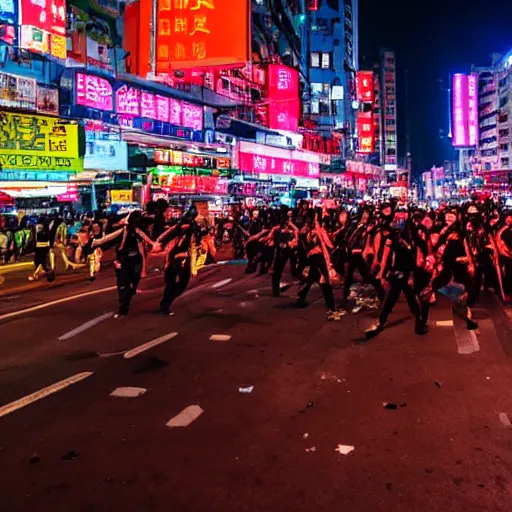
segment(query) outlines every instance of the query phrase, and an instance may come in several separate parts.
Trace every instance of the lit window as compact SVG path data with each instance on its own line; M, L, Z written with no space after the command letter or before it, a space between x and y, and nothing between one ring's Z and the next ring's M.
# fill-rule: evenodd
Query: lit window
M316 68L320 67L320 53L316 52L312 52L311 55L311 67Z
M322 53L322 60L321 65L322 69L329 69L330 67L330 53Z
M317 100L313 100L311 103L311 113L314 114L319 114L320 107L319 106L319 101Z
M313 97L317 97L321 95L322 94L322 90L323 84L321 83L311 83L311 93Z

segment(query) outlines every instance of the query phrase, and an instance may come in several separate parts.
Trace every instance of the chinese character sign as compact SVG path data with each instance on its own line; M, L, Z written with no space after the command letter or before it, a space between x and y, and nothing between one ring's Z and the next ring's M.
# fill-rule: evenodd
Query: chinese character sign
M182 121L182 126L190 128L194 130L202 130L203 124L203 109L199 106L186 103L182 103L182 112L183 116Z
M137 89L130 87L126 85L122 85L116 92L116 111L118 114L122 114L135 116L139 116L140 108L140 101L141 91Z
M112 87L108 80L93 75L89 75L81 73L76 73L76 104L101 110L108 111L113 111L113 92Z
M299 84L298 71L283 65L271 64L268 67L268 96L270 100L297 100L299 96Z
M358 71L356 77L356 88L357 100L361 102L368 102L373 103L374 96L373 81L373 72L369 71Z
M453 138L452 143L454 147L461 147L469 145L468 126L468 76L464 74L456 74L453 76L452 99L452 132Z
M42 53L48 53L57 58L66 59L66 4L65 0L21 0L21 21L22 25L21 38L21 47Z
M468 126L469 146L476 146L478 142L478 90L477 92L478 84L478 75L475 73L468 76Z
M80 171L83 167L82 161L79 157L78 142L78 124L61 124L57 118L9 113L5 112L0 120L0 165L5 169L26 169L64 171Z
M375 127L373 117L366 115L362 113L358 113L357 124L358 135L359 143L359 147L358 152L365 153L372 153L374 150L374 131Z
M222 66L245 63L250 59L250 1L244 0L157 0L157 21L156 60L157 74L168 74L173 69L183 69L195 67ZM229 19L229 25L225 24Z

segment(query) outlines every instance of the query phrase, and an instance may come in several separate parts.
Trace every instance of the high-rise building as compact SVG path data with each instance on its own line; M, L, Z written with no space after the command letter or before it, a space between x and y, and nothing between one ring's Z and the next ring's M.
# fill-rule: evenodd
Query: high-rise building
M396 60L395 53L390 50L383 50L381 53L381 77L382 105L381 109L382 113L382 162L386 171L397 171L397 107L396 84Z

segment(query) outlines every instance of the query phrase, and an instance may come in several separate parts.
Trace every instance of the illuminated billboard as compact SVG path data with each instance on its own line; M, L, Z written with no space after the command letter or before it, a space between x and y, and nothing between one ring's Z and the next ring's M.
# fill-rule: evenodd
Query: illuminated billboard
M373 71L358 71L356 77L356 90L357 100L361 102L369 102L373 104L374 96Z
M373 115L365 113L359 112L357 116L357 125L358 137L359 145L358 152L363 153L371 153L374 151L375 133L375 126L373 118Z
M478 134L478 109L477 86L477 75L456 74L453 76L452 87L452 143L454 147L466 147L476 145Z
M49 54L57 58L66 59L66 0L48 0L44 1L32 0L21 0L21 40L20 47L40 53Z
M299 99L299 82L298 71L283 65L273 64L269 64L267 73L268 79L267 97L269 102L268 107L268 128L278 129L295 132L298 131L298 125L300 104Z
M250 60L250 2L245 0L168 0L157 0L156 74L168 74L171 70L198 67L241 65ZM150 33L146 30L146 36L150 38ZM141 23L145 23L142 16Z

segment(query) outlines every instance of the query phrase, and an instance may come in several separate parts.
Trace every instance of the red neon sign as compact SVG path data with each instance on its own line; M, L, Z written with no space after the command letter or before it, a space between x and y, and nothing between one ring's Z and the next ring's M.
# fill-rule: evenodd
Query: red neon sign
M242 64L250 60L250 1L242 0L157 0L157 39L156 44L157 66L157 74L167 74L173 69L184 69L196 67L222 66ZM229 29L225 23L229 19Z
M373 79L373 72L369 71L358 71L356 77L356 88L357 100L361 102L368 102L373 103L374 98Z
M359 142L359 147L358 151L362 153L372 153L374 150L374 137L375 127L372 115L362 113L358 113L357 122L357 126Z

